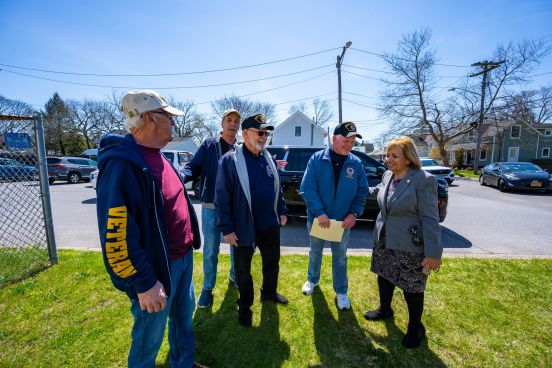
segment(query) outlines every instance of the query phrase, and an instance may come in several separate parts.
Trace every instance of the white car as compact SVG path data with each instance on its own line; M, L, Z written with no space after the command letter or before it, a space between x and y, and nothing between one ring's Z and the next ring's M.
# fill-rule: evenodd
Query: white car
M188 151L170 150L161 150L162 153L167 159L177 170L179 173L183 169L186 164L191 161L193 157L193 153ZM193 190L193 181L188 181L185 185L186 190Z
M186 151L162 150L163 155L171 162L176 169L180 172L187 162L191 161L193 157L193 153ZM92 188L96 190L96 184L99 171L95 169L90 175L90 180ZM192 191L194 183L191 181L185 184L185 188Z
M99 171L100 170L95 170L91 172L90 177L90 182L92 186L93 189L96 190L97 179Z
M431 158L425 158L420 158L422 166L422 170L423 170L435 176L446 180L449 185L455 180L454 171L450 168L441 166Z

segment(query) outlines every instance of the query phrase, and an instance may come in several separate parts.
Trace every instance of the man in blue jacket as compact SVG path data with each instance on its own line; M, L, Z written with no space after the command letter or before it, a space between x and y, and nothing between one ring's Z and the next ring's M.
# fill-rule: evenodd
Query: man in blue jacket
M352 307L347 296L348 288L347 265L347 251L350 229L356 224L356 218L362 214L368 190L367 177L361 162L356 156L350 153L357 137L362 139L361 135L357 133L356 126L351 122L345 122L335 128L331 147L315 153L309 160L300 188L300 192L306 203L308 216L307 225L309 233L315 217L322 228L330 227L330 219L341 221L344 232L341 242L331 242L332 258L332 273L333 287L336 294L337 306L339 310L348 310ZM301 289L305 295L311 295L319 282L323 248L325 241L316 237L310 236L309 262L307 280Z
M102 139L98 156L100 172L97 183L97 215L104 263L115 287L127 293L131 301L131 312L134 318L132 341L128 358L128 367L153 367L163 339L168 318L169 326L170 363L172 367L198 367L194 362L195 342L192 326L192 315L195 308L194 292L192 280L193 266L193 248L198 249L200 245L200 236L196 217L180 176L174 168L162 155L160 151L172 138L174 125L173 116L184 114L179 110L173 108L156 92L149 90L127 92L122 99L122 107L130 133L125 136L109 135Z
M200 199L202 203L202 230L204 238L203 255L203 273L204 277L202 290L197 303L198 308L205 308L211 305L213 301L213 292L216 282L217 269L220 246L220 232L215 225L216 217L214 203L215 184L218 167L218 159L227 152L234 149L240 122L240 113L234 109L228 109L223 113L222 124L222 133L217 136L206 139L201 145L191 161L184 167L185 182L201 177L200 182ZM233 253L233 247L230 247L231 264L229 274L229 279L231 283L235 284Z
M242 123L242 131L244 144L236 146L235 150L229 152L220 159L215 190L215 205L217 220L217 227L222 233L226 242L234 247L234 261L236 272L236 278L240 295L238 317L239 323L248 328L252 323L252 315L251 306L254 298L253 283L251 273L251 261L256 247L260 249L262 260L263 284L261 290L261 301L269 300L281 304L287 304L288 300L277 292L280 252L280 225L285 225L287 221L285 204L275 162L265 148L269 132L275 128L266 123L262 114L247 117Z

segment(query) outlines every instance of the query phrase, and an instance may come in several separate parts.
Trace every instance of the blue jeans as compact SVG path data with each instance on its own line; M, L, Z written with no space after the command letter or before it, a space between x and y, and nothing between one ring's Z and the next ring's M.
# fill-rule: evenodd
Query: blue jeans
M215 286L216 282L218 260L218 256L220 249L221 234L216 227L216 214L215 209L202 207L202 230L204 238L203 253L203 270L204 278L202 290L213 290ZM234 251L234 247L230 245L230 257L231 263L230 268L229 277L235 280L233 255Z
M193 266L193 251L190 250L185 256L177 260L171 261L170 268L172 290L164 310L154 313L143 312L137 299L132 300L131 311L134 317L134 323L132 331L132 341L128 359L128 366L132 368L137 367L155 367L155 361L163 339L168 316L169 331L168 335L170 348L170 367L192 367L194 362L195 340L192 328L192 317L195 307L194 289L192 280Z
M338 294L347 294L348 290L347 261L347 250L350 232L350 229L345 229L341 242L330 242L332 254L332 278L334 291ZM324 246L326 241L315 237L310 236L309 262L307 280L317 285L320 279L320 273ZM312 222L307 222L307 228L309 233L312 226Z

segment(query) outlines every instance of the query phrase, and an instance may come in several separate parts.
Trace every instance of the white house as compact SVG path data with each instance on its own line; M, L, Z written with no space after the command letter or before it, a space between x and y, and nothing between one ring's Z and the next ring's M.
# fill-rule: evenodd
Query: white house
M303 113L299 111L296 111L284 121L275 127L275 128L271 135L271 145L304 146L308 146L321 147L325 145L325 138L327 135L326 131L321 127L317 125Z

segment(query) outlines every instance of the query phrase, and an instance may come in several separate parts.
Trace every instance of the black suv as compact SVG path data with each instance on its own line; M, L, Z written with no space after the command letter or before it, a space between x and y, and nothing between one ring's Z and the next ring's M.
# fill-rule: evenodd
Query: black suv
M280 171L281 182L287 207L291 216L306 216L305 204L302 197L299 193L300 185L310 157L316 152L325 148L323 147L300 147L278 146L266 146L267 150L278 160L286 160L288 163L285 169ZM381 182L383 174L387 169L385 165L363 153L358 151L352 150L351 152L360 159L366 172L369 186L372 187L377 185ZM438 202L440 221L445 221L448 199L448 185L446 181L442 179L438 179ZM380 209L375 195L368 195L366 199L364 214L359 218L364 219L375 219Z
M94 161L86 158L78 157L48 157L47 159L49 182L51 184L57 180L61 180L66 181L71 184L79 183L81 180L90 181L90 174L97 169L97 163Z

